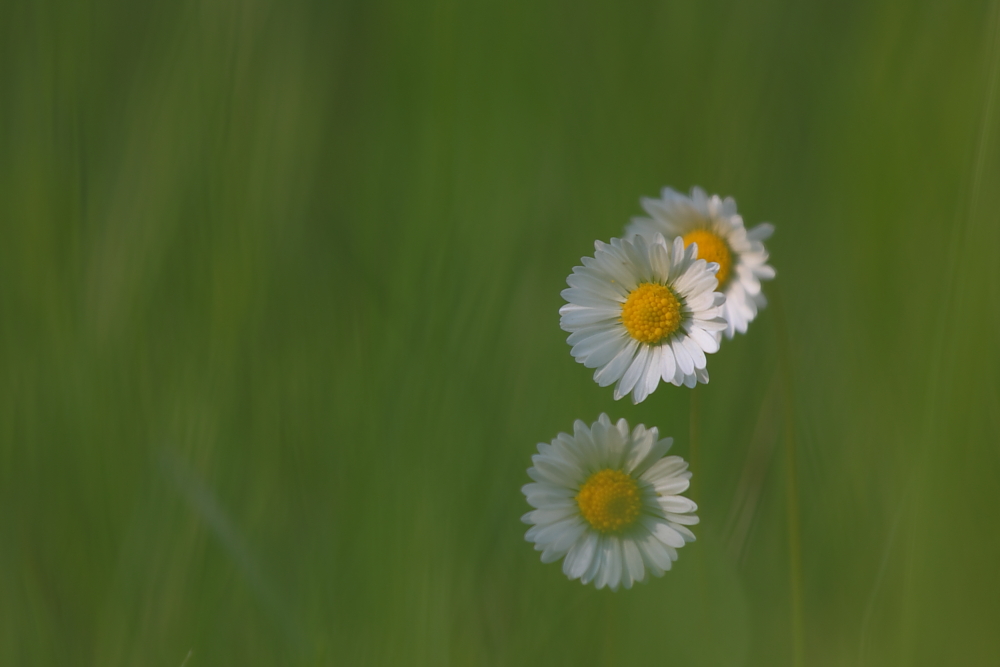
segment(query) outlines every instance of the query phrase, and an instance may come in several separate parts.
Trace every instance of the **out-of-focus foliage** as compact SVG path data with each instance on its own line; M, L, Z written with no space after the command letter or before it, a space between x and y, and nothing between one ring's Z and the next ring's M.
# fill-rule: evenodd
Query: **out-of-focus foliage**
M0 3L0 665L181 665L279 665L779 665L793 662L784 433L797 446L805 654L809 665L985 665L1000 653L1000 362L1000 90L1000 10L997 3L722 1L694 3L442 2L39 2ZM695 489L703 523L670 574L615 595L571 582L523 542L521 487L534 445L602 412L659 427L689 456L692 392L667 385L638 407L614 401L570 355L556 315L566 276L595 239L609 239L665 184L734 195L747 222L773 221L771 308L709 362L711 384L697 389Z

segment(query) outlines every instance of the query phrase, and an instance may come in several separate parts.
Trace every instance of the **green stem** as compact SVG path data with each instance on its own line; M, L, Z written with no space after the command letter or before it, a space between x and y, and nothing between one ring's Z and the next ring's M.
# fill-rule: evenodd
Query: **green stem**
M802 595L802 585L803 575L798 481L797 456L793 412L793 396L790 366L788 356L788 340L783 309L779 291L775 289L774 304L779 361L783 380L782 384L784 404L784 433L786 460L786 499L788 530L788 541L790 568L791 614L793 646L793 666L802 667L805 663L804 618Z
M704 519L701 503L701 494L703 486L702 469L700 462L700 432L699 425L700 401L699 397L701 393L696 385L690 392L689 435L689 465L693 474L691 479L690 494L691 499L699 506L699 515ZM712 602L708 592L708 576L704 556L696 559L695 571L696 569L699 594L698 616L700 627L710 627Z
M693 474L691 480L690 493L692 500L699 504L701 484L700 476L702 472L700 465L699 435L698 422L699 404L697 386L691 389L690 396L689 437L689 465Z

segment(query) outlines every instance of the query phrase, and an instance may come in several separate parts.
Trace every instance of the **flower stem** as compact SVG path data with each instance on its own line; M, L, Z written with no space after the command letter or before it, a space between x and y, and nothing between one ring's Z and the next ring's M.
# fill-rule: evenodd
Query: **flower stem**
M784 433L786 462L786 499L790 569L791 615L793 650L793 666L802 667L805 663L804 618L802 595L802 585L803 575L796 444L793 411L793 396L790 365L788 355L788 340L783 309L779 291L775 289L774 304L779 362L782 376L782 388L784 407Z
M691 498L700 506L700 491L702 484L700 476L702 472L700 465L699 436L698 420L699 410L698 388L696 385L690 392L689 439L689 464L692 472L691 485Z

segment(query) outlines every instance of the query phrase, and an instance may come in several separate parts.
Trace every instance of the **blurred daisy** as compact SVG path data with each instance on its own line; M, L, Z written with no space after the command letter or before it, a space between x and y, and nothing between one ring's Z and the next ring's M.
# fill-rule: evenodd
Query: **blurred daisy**
M649 239L639 236L632 241L613 238L609 244L595 241L595 256L582 258L583 266L577 266L566 280L570 287L561 293L569 303L560 308L561 328L570 333L567 340L575 359L589 368L596 368L594 380L604 387L617 382L614 392L616 401L631 392L634 404L641 402L656 388L660 380L690 387L708 382L705 354L718 351L719 334L727 326L720 313L725 297L715 291L718 266L695 258L695 246L687 248L679 237L670 246L658 234Z
M635 217L625 228L626 239L641 235L651 240L657 233L669 240L680 236L686 246L697 244L698 257L719 264L717 276L720 290L726 297L723 313L727 323L725 333L727 338L732 338L735 332L745 333L749 324L756 317L758 310L766 305L760 281L775 278L775 270L767 264L768 254L763 243L775 231L772 224L762 223L749 230L745 229L742 217L737 214L736 203L730 196L722 200L718 195L707 196L701 188L693 187L690 198L669 188L663 188L661 199L642 198L642 206L652 218Z
M572 436L561 432L550 444L539 444L527 474L535 481L521 488L533 510L521 518L532 526L524 536L542 553L541 560L547 564L564 557L563 571L569 578L616 590L620 584L628 590L634 582L643 582L649 574L660 577L678 557L677 549L696 538L686 526L698 523L695 503L679 494L688 488L691 475L684 460L677 456L665 457L673 438L659 439L657 429L638 425L632 432L624 418L613 424L604 413L591 427L577 419Z

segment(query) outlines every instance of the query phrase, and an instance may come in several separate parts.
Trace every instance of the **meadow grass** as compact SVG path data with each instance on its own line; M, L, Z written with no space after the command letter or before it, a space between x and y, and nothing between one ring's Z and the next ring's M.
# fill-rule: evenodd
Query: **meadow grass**
M86 3L57 1L0 4L0 664L7 665L859 665L988 665L999 654L1000 460L1000 143L1000 3L711 1L595 6L556 2L269 2ZM614 401L571 356L557 317L566 276L597 239L612 238L664 184L733 195L748 223L773 221L771 307L709 361L711 383L696 390L662 386L640 406ZM692 461L702 522L671 573L630 591L596 591L543 564L524 538L522 486L535 445L601 413L660 427Z

